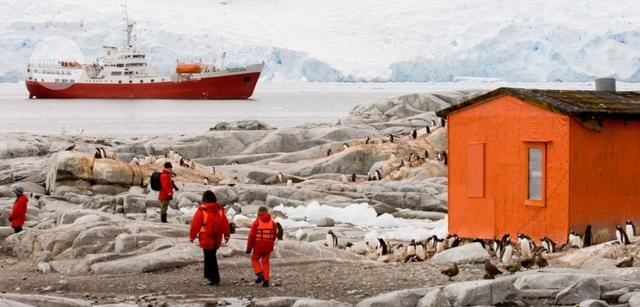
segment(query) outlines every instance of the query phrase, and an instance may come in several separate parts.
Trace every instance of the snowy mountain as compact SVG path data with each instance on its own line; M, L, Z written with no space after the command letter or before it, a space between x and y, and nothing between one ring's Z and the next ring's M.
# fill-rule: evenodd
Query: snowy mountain
M167 1L138 0L126 2L130 18L136 21L136 48L149 54L150 63L163 71L172 71L177 60L219 60L223 50L227 50L226 65L240 65L264 61L267 65L263 76L265 80L349 81L454 81L465 77L498 78L508 81L587 81L600 76L613 76L625 81L640 82L640 13L640 1L568 1L446 0L442 1L426 0L221 0ZM102 54L102 45L122 46L124 38L121 1L54 0L4 0L0 16L0 81L22 80L24 67L31 58L40 59L44 56L72 58L90 62Z

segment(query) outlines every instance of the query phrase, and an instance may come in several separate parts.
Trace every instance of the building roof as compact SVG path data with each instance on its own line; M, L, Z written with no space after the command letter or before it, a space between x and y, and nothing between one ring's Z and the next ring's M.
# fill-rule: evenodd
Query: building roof
M512 96L542 108L550 111L584 119L589 118L609 118L640 119L640 92L628 91L595 91L573 90L552 90L509 88L499 88L492 91L437 112L438 116L444 117L449 114L498 97L506 95Z

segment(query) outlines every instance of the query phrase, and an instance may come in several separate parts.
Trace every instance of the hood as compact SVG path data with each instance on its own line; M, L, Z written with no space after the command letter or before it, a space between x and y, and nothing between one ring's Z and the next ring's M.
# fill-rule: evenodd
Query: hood
M263 214L259 214L258 217L263 223L267 223L271 221L272 219L271 215L268 213L261 213Z
M206 203L202 205L208 212L216 211L222 208L218 203Z

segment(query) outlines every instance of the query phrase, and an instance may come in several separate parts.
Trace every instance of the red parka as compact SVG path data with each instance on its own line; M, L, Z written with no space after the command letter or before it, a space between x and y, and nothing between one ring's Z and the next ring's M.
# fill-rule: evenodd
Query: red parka
M190 240L194 240L198 236L200 245L204 249L216 249L221 246L223 237L227 240L230 238L230 229L228 220L224 212L224 209L218 203L205 203L198 208L194 214L191 224L190 231Z
M173 181L171 177L171 173L172 172L167 169L163 169L163 170L160 176L161 189L159 192L158 196L158 200L161 201L172 199L174 191L173 185Z
M254 250L255 253L270 253L274 249L277 233L277 229L276 222L274 221L269 213L263 213L258 215L258 217L252 224L247 243L247 250Z
M11 223L11 227L22 227L25 221L27 210L28 199L26 195L21 195L16 198L10 216Z

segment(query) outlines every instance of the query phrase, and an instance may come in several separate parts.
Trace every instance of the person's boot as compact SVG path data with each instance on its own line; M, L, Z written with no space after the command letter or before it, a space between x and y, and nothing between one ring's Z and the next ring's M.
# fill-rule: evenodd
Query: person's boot
M257 278L255 282L256 284L260 283L264 281L264 277L262 272L260 273L255 274L257 275Z
M269 287L269 281L265 280L264 279L262 287L266 288Z
M167 214L161 214L161 223L167 223Z

